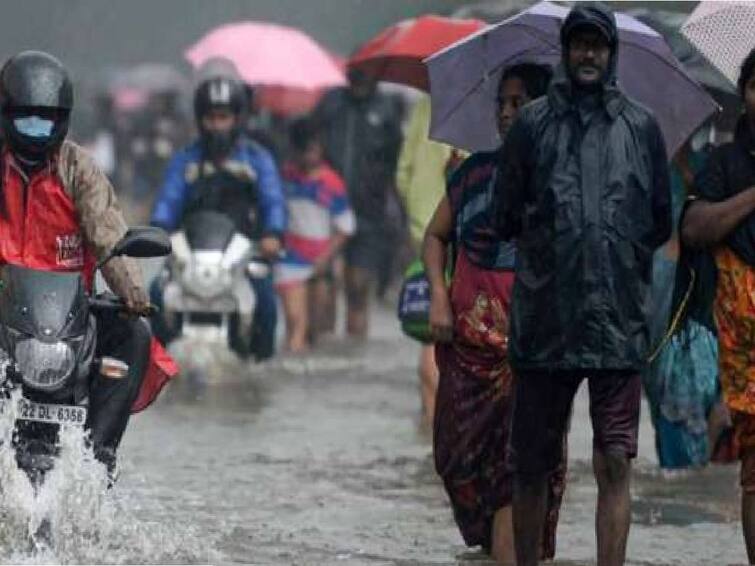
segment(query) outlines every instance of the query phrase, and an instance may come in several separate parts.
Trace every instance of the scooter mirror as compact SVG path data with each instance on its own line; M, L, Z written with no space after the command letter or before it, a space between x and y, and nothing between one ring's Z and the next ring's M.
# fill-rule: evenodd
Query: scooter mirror
M115 256L125 256L143 258L160 257L169 255L172 249L170 239L165 231L159 228L146 226L142 227L133 227L128 230L126 234L113 248L109 256L98 265L99 268Z
M143 258L160 257L169 255L171 252L171 242L166 232L160 228L145 226L143 227L134 227L130 228L124 237L115 246L113 252L114 256L124 256Z

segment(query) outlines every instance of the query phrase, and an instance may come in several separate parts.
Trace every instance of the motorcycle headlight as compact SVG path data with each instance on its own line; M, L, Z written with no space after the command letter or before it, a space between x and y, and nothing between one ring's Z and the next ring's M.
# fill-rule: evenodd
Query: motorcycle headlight
M225 292L232 284L231 272L222 266L222 252L196 252L191 263L183 273L183 283L186 289L196 296L206 299L212 298Z
M45 343L33 338L17 342L15 349L16 364L24 382L29 386L38 389L48 391L58 389L75 368L75 354L70 345L65 342Z

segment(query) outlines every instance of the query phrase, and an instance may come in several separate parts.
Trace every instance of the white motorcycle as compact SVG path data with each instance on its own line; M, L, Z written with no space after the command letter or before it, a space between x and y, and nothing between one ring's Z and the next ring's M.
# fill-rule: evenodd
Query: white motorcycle
M257 257L255 243L237 231L234 223L227 215L212 211L203 211L192 214L185 222L181 230L171 235L172 253L164 271L162 321L171 337L200 337L204 340L223 340L238 353L245 353L250 348L252 323L257 300L248 277L265 278L269 273L270 265Z

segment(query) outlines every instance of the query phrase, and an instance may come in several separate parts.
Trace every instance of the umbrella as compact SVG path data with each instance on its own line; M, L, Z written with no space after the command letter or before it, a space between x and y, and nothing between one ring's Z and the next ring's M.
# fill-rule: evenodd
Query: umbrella
M497 23L518 13L526 9L532 5L531 0L491 0L464 5L456 9L451 13L451 17L458 18L473 18L483 20L489 23Z
M309 113L314 109L325 93L324 89L314 90L293 89L284 87L272 86L263 86L255 89L254 94L254 100L255 104L258 108L266 110L275 115L283 117L290 117Z
M700 3L682 27L682 32L732 83L736 84L741 63L755 46L755 2L708 2Z
M360 70L380 80L399 83L429 91L429 86L426 67L421 63L424 59L455 42L485 27L485 23L479 20L463 20L431 15L427 15L414 19L403 20L385 29L372 39L362 45L348 62L349 69Z
M681 63L690 76L703 85L722 106L738 102L738 93L727 77L713 65L709 61L680 30L681 26L685 19L685 15L680 13L642 8L627 10L626 14L631 16L646 24L662 35L674 55Z
M492 150L500 145L494 117L496 113L496 90L503 68L522 61L555 64L561 60L560 25L570 10L546 1L540 3L512 18L483 30L426 60L429 69L432 103L431 138L471 151ZM716 103L695 80L688 75L659 34L635 19L620 13L616 14L620 40L618 70L619 82L629 95L654 111L662 130L671 156L684 142L717 108Z
M298 29L272 24L253 22L243 22L220 26L207 34L185 52L185 57L195 68L199 68L209 59L222 57L231 60L246 83L254 85L264 85L313 90L345 85L345 77L330 54L310 37Z
M278 116L289 117L311 112L325 93L326 89L313 90L274 85L259 85L254 86L254 105L261 110L266 110ZM218 77L225 77L243 81L234 63L225 57L214 57L207 60L196 70L195 79L197 84L207 79ZM336 57L336 62L339 68L341 64Z
M328 89L323 88L314 90L310 89L292 88L273 85L259 85L254 88L254 95L255 105L260 109L264 109L277 116L286 118L309 113L314 110ZM331 53L329 55L342 73L346 66L346 59Z

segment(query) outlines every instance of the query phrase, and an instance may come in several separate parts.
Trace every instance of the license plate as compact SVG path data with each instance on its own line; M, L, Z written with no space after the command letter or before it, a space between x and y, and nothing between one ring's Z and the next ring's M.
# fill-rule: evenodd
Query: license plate
M18 402L18 407L17 418L24 420L46 423L81 426L85 424L87 415L87 411L86 407L63 405L37 403L21 398Z

